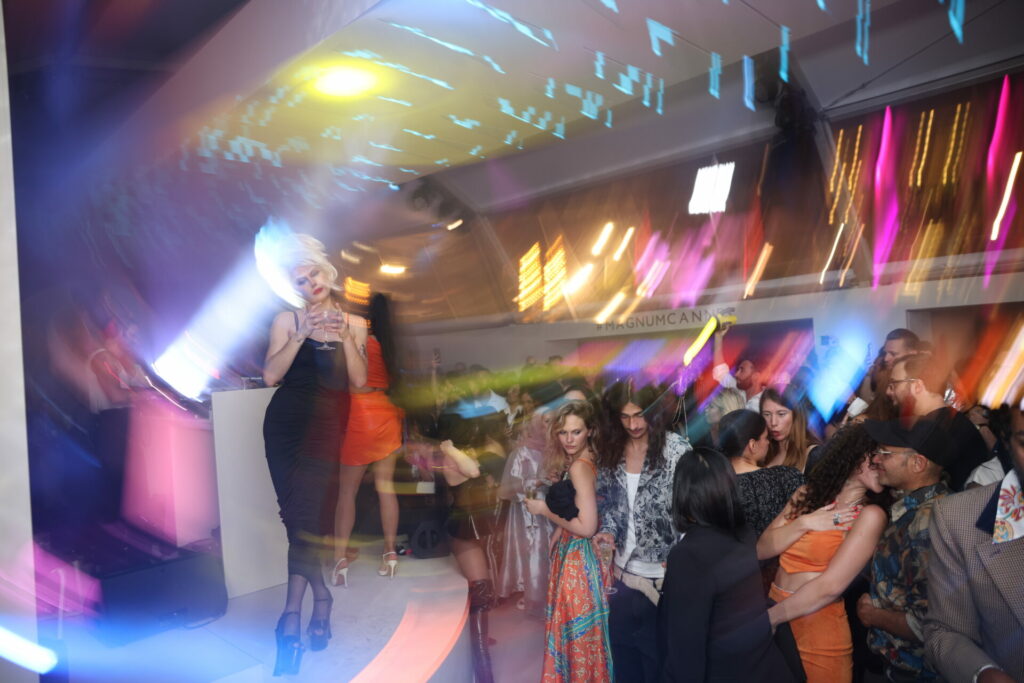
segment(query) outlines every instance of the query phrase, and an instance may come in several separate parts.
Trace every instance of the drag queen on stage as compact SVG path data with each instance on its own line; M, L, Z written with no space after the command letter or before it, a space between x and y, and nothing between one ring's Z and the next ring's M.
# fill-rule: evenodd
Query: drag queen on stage
M364 319L346 312L338 296L337 271L327 258L323 244L309 235L289 235L283 262L292 286L306 304L301 310L281 312L273 319L263 373L266 386L280 385L268 405L263 426L266 456L289 544L286 605L277 625L277 656L274 675L297 674L302 657L301 626L302 601L308 586L312 591L315 605L307 628L311 650L324 650L331 635L330 618L332 599L323 576L322 565L334 511L326 509L332 497L329 493L345 431L349 399L348 387L363 387L367 378L366 348L367 332Z

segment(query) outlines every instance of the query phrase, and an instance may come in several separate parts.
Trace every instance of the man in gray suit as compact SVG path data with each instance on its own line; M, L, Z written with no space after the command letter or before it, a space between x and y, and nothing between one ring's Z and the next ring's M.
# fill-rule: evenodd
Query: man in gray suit
M934 669L952 683L1000 683L1024 680L1024 494L1020 488L1024 478L1024 416L1018 404L1010 412L1008 423L1001 436L1010 449L1014 466L1002 481L947 497L938 503L933 514L930 530L932 553L928 571L929 608L924 627L926 656Z

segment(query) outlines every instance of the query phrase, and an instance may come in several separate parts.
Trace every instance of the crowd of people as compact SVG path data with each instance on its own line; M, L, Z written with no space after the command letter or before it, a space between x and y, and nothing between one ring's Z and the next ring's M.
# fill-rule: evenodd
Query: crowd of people
M294 285L308 303L304 311L280 313L272 326L264 376L269 386L280 383L264 423L268 460L289 541L287 602L277 628L277 674L297 672L303 652L299 612L307 587L314 593L314 610L308 626L310 649L322 649L330 637L331 594L323 575L325 554L333 553L332 581L346 584L355 490L372 466L386 542L379 573L395 576L398 511L390 479L401 453L434 480L447 501L446 531L457 563L468 584L474 675L479 682L492 681L487 615L499 600L507 600L544 621L543 681L861 681L869 670L890 680L1024 681L1024 416L1019 405L980 407L967 400L957 378L929 345L904 328L891 331L860 383L834 415L821 416L808 397L814 373L806 368L781 386L754 356L725 363L720 336L714 340L714 392L698 401L691 387L652 384L595 373L586 376L553 357L541 365L531 359L517 372L492 374L478 365L441 372L437 353L428 378L404 379L397 369L386 304L377 298L368 320L347 312L321 245L302 237L292 271ZM334 528L325 528L323 509L335 507Z

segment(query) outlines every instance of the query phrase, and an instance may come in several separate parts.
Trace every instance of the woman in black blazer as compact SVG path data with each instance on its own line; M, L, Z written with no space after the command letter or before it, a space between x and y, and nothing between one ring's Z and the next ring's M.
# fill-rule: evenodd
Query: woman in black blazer
M663 659L662 680L703 682L718 681L757 681L785 683L796 680L773 641L753 538L746 529L737 496L733 470L726 456L710 448L698 448L679 459L674 476L673 507L674 522L682 535L668 555L666 575L659 607L659 644Z

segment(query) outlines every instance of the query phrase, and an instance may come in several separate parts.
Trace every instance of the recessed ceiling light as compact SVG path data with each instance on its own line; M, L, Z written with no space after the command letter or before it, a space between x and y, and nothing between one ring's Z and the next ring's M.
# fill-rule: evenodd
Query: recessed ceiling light
M358 95L368 91L376 84L376 77L368 71L348 66L338 66L323 70L313 83L314 88L322 94L334 97L344 97Z

